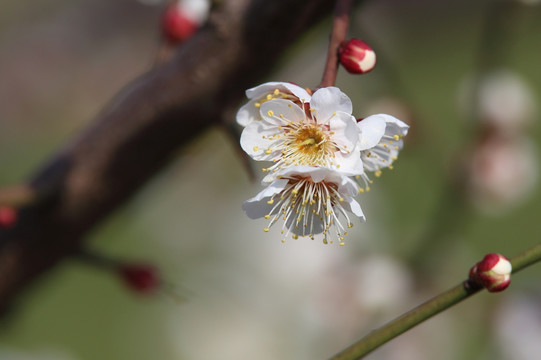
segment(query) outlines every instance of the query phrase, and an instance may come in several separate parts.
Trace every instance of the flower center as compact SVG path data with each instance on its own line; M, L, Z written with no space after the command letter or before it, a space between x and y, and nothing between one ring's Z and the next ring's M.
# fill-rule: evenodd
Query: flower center
M297 146L299 151L305 154L312 155L321 152L323 149L327 140L327 137L319 127L314 125L308 125L298 129L295 135L295 142Z

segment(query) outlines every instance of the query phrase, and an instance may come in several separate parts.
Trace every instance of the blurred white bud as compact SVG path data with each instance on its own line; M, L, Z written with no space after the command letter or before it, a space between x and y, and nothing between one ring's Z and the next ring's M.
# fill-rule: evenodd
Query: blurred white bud
M381 256L374 256L364 259L358 268L356 284L356 296L357 300L364 308L372 311L393 309L407 299L413 287L413 280L410 271L403 265L393 258Z
M539 360L541 352L541 320L541 301L537 298L520 295L514 295L509 297L505 297L501 304L495 310L495 316L493 316L495 323L493 327L496 331L497 341L502 358L517 360Z
M478 103L475 107L477 115L480 121L500 128L510 130L521 129L535 118L537 114L537 108L532 93L530 89L522 78L514 72L509 70L500 70L491 72L479 79L477 84L470 78L460 87L459 100L462 109L467 112L472 105L472 99L477 99ZM473 91L478 90L477 96ZM477 85L477 90L473 87Z
M196 23L200 25L204 23L208 17L210 9L210 0L179 0L179 6L186 15Z
M538 159L532 143L525 137L516 135L512 136L491 135L478 144L471 155L467 165L468 181L468 187L470 198L477 207L489 213L504 210L508 207L519 203L532 191L537 180L538 174Z

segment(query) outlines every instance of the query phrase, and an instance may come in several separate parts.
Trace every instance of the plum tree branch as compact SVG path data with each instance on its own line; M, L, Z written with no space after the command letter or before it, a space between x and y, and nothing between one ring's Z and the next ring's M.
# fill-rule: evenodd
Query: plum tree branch
M300 0L222 0L214 9L207 25L188 42L178 49L172 57L126 86L82 133L62 149L27 182L36 195L35 201L21 208L19 220L15 227L0 231L0 312L6 311L23 289L65 258L79 251L84 237L96 224L124 202L165 165L171 160L180 146L187 144L208 128L219 122L232 121L232 115L244 95L244 89L254 85L270 71L284 49L309 27L331 12L334 2L327 0L304 1Z

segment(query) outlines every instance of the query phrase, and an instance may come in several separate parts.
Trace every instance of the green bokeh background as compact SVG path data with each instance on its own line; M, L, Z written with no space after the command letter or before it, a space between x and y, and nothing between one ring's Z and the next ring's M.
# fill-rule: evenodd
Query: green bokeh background
M181 152L173 163L89 236L89 248L114 256L157 264L176 294L142 298L130 292L114 275L74 260L66 261L28 290L10 316L2 321L0 332L0 359L140 360L147 359L325 359L375 327L463 279L471 265L491 251L511 256L534 244L541 232L539 187L530 193L527 200L492 216L461 205L448 181L457 173L457 158L470 147L472 123L458 108L458 92L462 82L477 70L486 16L492 1L367 1L353 15L350 35L368 40L378 55L378 67L370 74L358 78L341 71L336 84L353 99L355 116L366 117L372 104L383 97L396 97L408 105L415 122L394 170L386 172L360 200L369 222L357 225L345 248L305 240L281 244L277 233L263 234L264 223L248 220L241 211L241 202L259 192L260 186L250 182L227 135L215 128ZM157 49L160 6L144 5L133 0L47 0L28 2L5 0L0 5L0 171L0 185L12 184L28 177L55 151L77 134L121 87L150 66ZM483 293L420 326L368 357L372 359L399 358L434 359L510 359L496 335L494 322L502 302L525 296L541 307L538 267L532 267L517 275L507 293L495 295ZM526 80L537 103L541 93L541 6L517 4L513 22L502 41L503 55L492 62L510 69ZM359 285L342 281L355 279L348 271L377 256L393 259L415 279L402 298L393 299L393 306L374 310L350 304L339 292ZM326 21L299 40L267 80L290 81L309 87L317 85L323 67L330 21ZM541 143L538 118L525 132L535 144Z

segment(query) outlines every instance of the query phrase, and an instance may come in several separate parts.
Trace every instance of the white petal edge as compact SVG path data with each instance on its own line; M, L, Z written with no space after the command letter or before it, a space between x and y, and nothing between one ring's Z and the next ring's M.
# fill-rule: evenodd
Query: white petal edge
M342 152L347 153L353 152L360 138L360 131L358 127L355 118L349 114L343 112L339 112L332 116L329 122L330 131L334 132L332 139L338 146Z
M266 150L272 147L273 143L277 140L268 140L269 135L271 135L275 133L272 128L267 127L260 122L253 122L244 128L241 134L240 141L241 148L251 157L255 160L262 161L272 161L277 154L267 154ZM264 135L267 138L263 138Z
M256 100L251 100L244 105L237 111L236 118L237 123L245 128L249 124L254 121L261 120L260 112L259 108L255 107Z
M333 114L334 113L340 111L348 114L352 114L353 107L350 98L337 87L325 87L317 90L312 96L310 103L310 107L314 109L314 114L318 123L327 123Z
M273 205L267 203L267 199L283 191L288 182L288 179L279 179L276 180L252 198L245 201L242 207L247 216L252 219L257 219L269 214L273 207Z
M362 150L370 149L378 144L385 133L386 125L386 116L389 115L381 114L377 114L368 117L357 123L357 125L360 131L359 145L359 149Z

